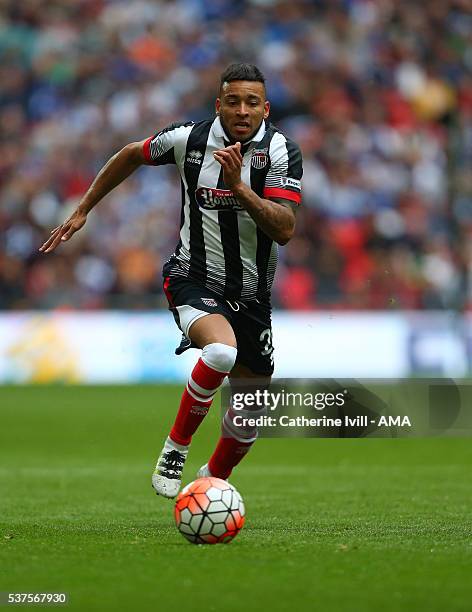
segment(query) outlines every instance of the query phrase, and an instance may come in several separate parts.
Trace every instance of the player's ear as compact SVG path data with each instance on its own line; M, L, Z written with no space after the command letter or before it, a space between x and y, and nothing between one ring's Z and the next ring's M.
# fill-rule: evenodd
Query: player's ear
M267 119L269 115L270 109L270 102L267 100L266 99L264 106L264 119Z
M215 102L215 106L216 114L219 115L221 105L221 101L220 98L217 98Z

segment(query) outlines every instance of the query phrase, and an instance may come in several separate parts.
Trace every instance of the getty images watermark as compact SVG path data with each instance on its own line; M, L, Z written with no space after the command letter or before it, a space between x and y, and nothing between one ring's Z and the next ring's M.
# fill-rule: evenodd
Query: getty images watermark
M472 382L447 379L356 380L313 379L309 380L281 379L273 381L268 387L263 381L247 380L239 381L223 389L221 406L225 424L224 430L230 435L237 433L248 436L256 431L262 437L386 437L457 435L470 435L472 431Z

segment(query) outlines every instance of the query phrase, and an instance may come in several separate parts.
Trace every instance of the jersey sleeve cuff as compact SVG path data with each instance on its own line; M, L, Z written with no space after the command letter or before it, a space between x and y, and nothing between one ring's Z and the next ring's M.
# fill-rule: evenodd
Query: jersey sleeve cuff
M148 164L154 164L154 160L151 158L150 145L151 141L154 137L150 137L144 142L143 147L143 152L145 159Z
M291 190L281 188L271 187L265 187L263 191L263 198L280 198L292 201L297 204L301 204L301 193L298 193Z

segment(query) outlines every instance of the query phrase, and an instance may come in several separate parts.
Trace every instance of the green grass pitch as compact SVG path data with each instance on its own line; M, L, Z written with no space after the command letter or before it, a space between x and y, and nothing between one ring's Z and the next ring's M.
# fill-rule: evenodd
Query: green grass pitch
M470 439L365 439L361 440L261 439L231 479L246 500L247 524L234 542L225 546L192 546L174 529L173 502L153 495L149 478L163 440L171 424L181 390L176 387L140 386L130 387L2 387L0 395L0 591L42 592L68 591L71 610L138 610L233 611L301 609L327 611L472 610L472 552L471 523L472 445ZM195 438L183 481L194 480L196 469L207 460L217 438L219 409L215 406Z

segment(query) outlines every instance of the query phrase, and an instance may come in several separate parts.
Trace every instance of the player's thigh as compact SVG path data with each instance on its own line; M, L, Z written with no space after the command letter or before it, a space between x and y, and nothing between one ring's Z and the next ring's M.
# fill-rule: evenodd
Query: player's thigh
M272 337L271 314L269 305L256 303L246 303L248 307L242 307L235 317L233 324L238 348L238 353L236 365L238 368L234 374L235 379L241 373L249 378L251 376L258 378L270 378L274 370Z
M237 346L236 337L232 327L226 317L220 314L208 314L197 319L191 326L188 332L188 335L192 341L201 348L211 343L220 343L235 347Z
M232 316L229 308L225 302L209 290L191 279L177 276L166 276L164 280L164 290L176 323L186 337L190 338L194 345L202 348L208 344L217 342L237 347L236 338L231 325Z

